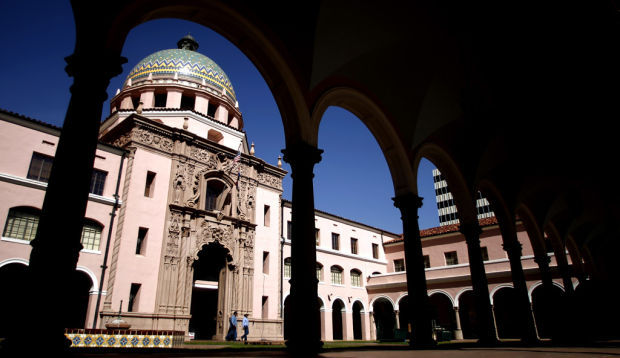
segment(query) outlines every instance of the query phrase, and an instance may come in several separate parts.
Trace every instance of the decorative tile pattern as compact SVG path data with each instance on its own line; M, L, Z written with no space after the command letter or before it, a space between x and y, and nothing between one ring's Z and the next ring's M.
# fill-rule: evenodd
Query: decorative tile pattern
M131 71L128 76L126 82L130 79L134 81L138 79L146 78L150 73L154 77L159 75L172 76L176 73L180 76L195 78L201 81L203 80L213 86L221 90L225 89L227 94L236 100L236 97L231 82L228 77L220 67L213 61L209 58L197 52L183 49L169 49L156 52L148 56L138 63Z
M128 331L112 330L73 329L65 332L65 336L72 341L72 347L85 347L108 348L114 347L123 348L168 348L177 347L183 344L184 340L184 332L176 331L136 331L132 330Z

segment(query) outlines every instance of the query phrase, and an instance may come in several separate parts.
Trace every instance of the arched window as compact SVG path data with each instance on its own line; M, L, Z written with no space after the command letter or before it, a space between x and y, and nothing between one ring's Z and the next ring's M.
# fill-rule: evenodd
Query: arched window
M290 278L291 276L291 258L289 257L284 259L284 277L286 278Z
M4 237L29 241L35 238L40 216L40 210L29 207L16 207L10 209L5 226L3 234Z
M354 269L350 271L351 281L351 286L356 287L362 287L361 275L361 271L357 270L358 269Z
M229 191L227 186L221 181L216 179L212 179L207 181L206 190L205 205L205 209L210 211L219 210L224 211L224 207L226 204L227 199L229 199L229 195L227 195Z
M316 265L316 272L317 280L320 282L324 281L323 280L323 266L322 264L317 262Z
M337 266L332 266L331 269L331 283L334 284L343 285L343 270L341 267Z
M94 221L86 219L83 227L82 234L81 242L85 250L99 251L102 228L104 228L98 223Z

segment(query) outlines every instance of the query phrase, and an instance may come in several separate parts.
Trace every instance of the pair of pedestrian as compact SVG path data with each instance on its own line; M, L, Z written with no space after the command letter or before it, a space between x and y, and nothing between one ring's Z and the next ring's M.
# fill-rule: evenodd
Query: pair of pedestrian
M226 336L226 341L237 341L237 312L235 311L229 320L229 328L228 332ZM244 340L244 343L247 344L247 336L249 333L249 325L248 314L244 314L242 322L242 326L245 334L241 338L241 340Z

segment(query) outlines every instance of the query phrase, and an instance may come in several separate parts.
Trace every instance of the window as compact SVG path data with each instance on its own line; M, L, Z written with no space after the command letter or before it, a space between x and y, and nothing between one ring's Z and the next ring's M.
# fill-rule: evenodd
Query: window
M218 209L218 201L223 192L224 192L225 186L223 183L218 180L208 180L207 185L205 203L205 209L213 211Z
M102 229L101 225L95 222L90 220L86 220L84 226L83 226L81 242L83 246L83 249L95 251L99 250Z
M269 252L265 251L263 251L263 273L265 274L269 274Z
M15 208L10 208L3 234L4 238L5 237L30 241L34 239L37 231L39 221L40 211L37 209L26 207L19 207Z
M145 187L144 196L147 197L153 197L154 191L154 184L156 173L150 172L152 171L148 171L146 177Z
M316 228L315 229L315 234L316 246L319 246L320 244L320 230Z
M143 255L145 254L146 240L148 233L148 228L146 228L140 227L138 233L136 248L136 252L134 252L138 255Z
M351 253L354 254L358 254L358 247L357 242L358 244L358 239L354 238L351 238Z
M128 305L128 312L136 312L138 308L139 295L141 286L141 284L136 283L132 283L131 285L129 298Z
M185 96L187 95L182 95L181 101L180 108L184 110L193 110L195 106L195 97Z
M102 195L107 175L107 172L101 170L95 169L93 169L93 173L91 178L90 193L98 195Z
M481 253L482 259L483 261L487 261L489 260L488 251L487 247L481 247Z
M264 225L265 227L269 227L270 225L270 206L268 205L264 205Z
M400 272L405 271L405 266L404 259L396 259L398 260L394 260L394 271L396 272Z
M324 281L323 280L323 265L317 262L316 265L316 270L317 280L320 282Z
M332 249L335 250L339 250L339 234L335 233L332 233Z
M343 269L337 266L332 266L331 269L331 283L334 284L343 285L343 279L342 275Z
M358 270L354 270L356 269L352 270L351 270L350 274L351 278L351 285L354 287L362 287L361 278L361 272Z
M291 276L291 258L289 257L284 260L284 269L283 267L284 272L283 273L285 278L290 278Z
M430 260L429 255L423 255L424 268L428 268L432 267L430 265Z
M166 107L167 97L167 93L155 93L154 98L154 107L162 108Z
M292 233L292 223L291 221L287 221L287 240L291 241Z
M374 259L378 259L379 258L378 245L378 244L373 243L372 246L372 254Z
M447 265L457 265L458 263L458 259L456 251L452 251L450 252L446 252L444 253L446 264Z
M267 319L268 317L268 296L262 296L262 316L260 316L264 319Z
M34 152L33 154L27 176L27 178L44 182L48 182L50 177L53 160L53 157Z

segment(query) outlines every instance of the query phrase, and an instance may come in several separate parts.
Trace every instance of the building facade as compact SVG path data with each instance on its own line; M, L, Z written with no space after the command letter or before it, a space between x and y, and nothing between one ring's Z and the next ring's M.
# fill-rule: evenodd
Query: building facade
M179 41L178 48L151 54L134 67L121 90L111 100L110 116L102 123L82 235L82 248L77 266L80 286L75 288L76 306L71 328L102 328L119 316L136 329L185 331L187 339L224 339L232 312L250 315L250 340L280 340L299 327L287 320L291 270L291 203L282 199L282 180L287 172L254 156L243 131L243 118L231 83L221 67L197 51L198 44L189 36ZM404 324L408 309L402 236L318 210L314 211L318 290L322 340L355 340L392 339L409 330ZM0 209L0 225L4 228L0 245L0 281L8 287L18 287L28 260L59 135L60 129L16 114L0 111L0 189L3 199ZM437 325L457 338L475 337L466 244L454 224L421 232L429 294L434 305ZM510 299L510 270L496 221L483 219L482 244L492 301L503 294L502 305ZM519 238L523 247L522 260L533 305L540 279L526 232L520 225ZM0 304L7 315L15 303L8 296ZM509 311L497 309L495 319L502 323ZM563 286L556 269L553 283L559 288Z

